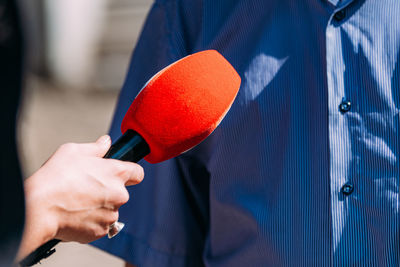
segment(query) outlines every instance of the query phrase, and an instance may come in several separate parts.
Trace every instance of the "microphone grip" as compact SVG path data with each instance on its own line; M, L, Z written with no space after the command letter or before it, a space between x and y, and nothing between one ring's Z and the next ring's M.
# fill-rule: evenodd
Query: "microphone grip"
M137 162L150 153L149 147L143 138L139 134L134 131L129 129L113 144L103 158L108 158L121 160L126 161ZM62 240L54 239L49 241L42 245L22 260L19 264L24 267L27 266L32 266L38 263L43 259L47 258L55 252L55 246Z
M133 130L129 129L113 144L103 158L119 159L118 160L134 162L136 163L150 153L149 147L143 138L137 133Z

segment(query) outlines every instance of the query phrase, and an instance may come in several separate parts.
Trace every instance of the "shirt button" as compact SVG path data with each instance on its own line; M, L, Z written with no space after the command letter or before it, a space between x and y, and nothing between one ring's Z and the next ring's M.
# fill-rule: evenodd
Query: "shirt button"
M342 100L341 104L340 102L339 108L340 112L344 113L348 112L351 108L351 102L347 100Z
M341 21L346 17L346 13L344 9L340 10L334 14L334 19L339 22L340 21Z
M350 183L346 183L346 184L342 186L341 191L341 193L345 195L346 196L350 195L352 194L354 190L354 186Z

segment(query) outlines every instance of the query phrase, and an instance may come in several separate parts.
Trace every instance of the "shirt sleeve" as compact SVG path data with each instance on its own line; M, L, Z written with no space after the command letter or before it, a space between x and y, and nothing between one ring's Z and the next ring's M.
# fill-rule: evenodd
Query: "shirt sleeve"
M186 154L177 158L153 165L143 161L139 162L145 169L145 180L137 186L129 187L130 201L120 209L120 221L125 223L124 229L115 237L111 239L103 238L91 244L140 267L153 266L195 266L202 266L202 255L206 234L208 230L208 193L209 175L202 163L193 156ZM112 139L116 140L121 133L120 126L124 115L136 95L149 78L166 66L191 52L191 43L195 35L194 28L187 29L196 24L183 22L188 16L185 8L175 1L158 1L153 4L132 57L127 77L119 98L110 132Z

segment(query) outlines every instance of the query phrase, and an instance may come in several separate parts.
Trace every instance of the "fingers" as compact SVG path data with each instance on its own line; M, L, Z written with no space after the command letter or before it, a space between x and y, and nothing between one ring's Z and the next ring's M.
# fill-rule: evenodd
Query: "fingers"
M143 168L139 165L135 163L121 161L117 160L109 159L104 159L111 167L111 174L107 176L108 180L107 185L107 197L104 205L110 209L116 210L123 205L129 200L129 193L126 188L126 186L139 184L143 180L144 174Z
M77 144L79 151L84 155L102 157L106 154L109 149L111 145L111 140L110 136L106 135L104 135L99 138L96 142L92 143Z
M135 185L141 182L144 178L144 171L142 167L140 165L133 163L131 174L125 182L125 186L128 186Z
M79 144L69 143L61 146L51 158L47 164L41 168L39 184L46 184L46 187L40 186L48 191L41 195L51 196L52 202L46 197L44 202L48 203L48 210L52 210L57 221L56 232L61 240L74 240L80 242L87 242L108 234L109 226L118 220L118 209L129 200L129 194L126 186L138 184L143 180L144 174L143 168L139 164L112 159L106 159L102 158L112 144L109 136L103 136L93 143Z
M104 135L100 137L96 140L95 144L96 143L101 144L109 144L111 143L111 139L109 135Z
M92 148L89 144L88 151L89 149L88 153L93 152L93 155L103 157L109 149L111 145L111 139L109 135L102 135L93 145L93 150L91 150Z
M143 180L144 176L144 172L143 168L139 165L135 163L108 159L108 161L112 161L114 165L114 172L117 177L122 181L125 186L135 185L139 183Z
M109 186L107 196L104 202L103 207L107 209L116 211L129 200L129 194L125 186L124 186L120 183L113 183L115 184Z
M98 213L99 217L94 217L96 221L100 223L94 225L92 232L94 236L85 242L82 243L85 243L90 242L94 240L102 237L108 234L109 234L110 228L113 224L118 221L119 217L119 212L117 211L112 211L104 209L102 211Z
M80 220L76 220L73 216L68 216L64 222L63 226L57 234L55 238L65 241L76 241L82 243L87 243L91 242L108 234L110 229L110 226L115 223L119 219L119 215L118 211L114 211L106 208L101 208L84 212L80 211L75 214L75 216L80 216Z
M112 160L114 165L116 165L116 175L121 179L125 186L135 185L139 183L143 180L144 176L144 171L142 167L136 163ZM109 135L104 135L99 138L95 143L81 144L82 148L80 148L84 154L88 155L88 154L96 156L103 156L107 152L111 145L111 139Z

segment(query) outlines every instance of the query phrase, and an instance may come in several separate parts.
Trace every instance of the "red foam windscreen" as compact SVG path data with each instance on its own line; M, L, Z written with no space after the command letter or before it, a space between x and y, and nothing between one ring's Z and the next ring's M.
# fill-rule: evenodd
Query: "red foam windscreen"
M198 144L214 131L230 108L239 90L241 79L235 70L226 59L215 50L206 50L186 57L168 66L155 75L138 94L124 117L121 128L122 132L131 129L141 135L149 146L150 152L144 159L151 163L157 163L174 157L188 150Z

